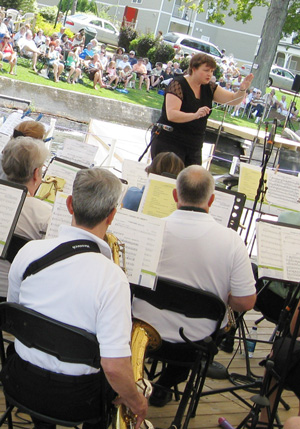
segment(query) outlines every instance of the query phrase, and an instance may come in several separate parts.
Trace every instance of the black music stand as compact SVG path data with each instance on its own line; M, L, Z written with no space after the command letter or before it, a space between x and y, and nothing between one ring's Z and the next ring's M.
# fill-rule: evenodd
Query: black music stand
M271 429L274 427L283 427L277 415L277 409L280 401L285 402L281 400L281 395L285 385L286 380L292 359L292 355L298 333L300 326L300 311L299 313L296 324L289 347L286 360L281 377L274 371L274 364L278 351L274 353L273 357L268 357L266 361L266 371L260 390L259 394L254 395L251 399L254 403L254 404L249 413L237 427L237 429L241 429L246 425L247 428L255 429L256 425L258 422L259 414L262 408L267 407L268 416L269 422L263 425L267 429ZM278 337L285 338L289 329L290 322L293 314L293 311L296 307L298 299L297 297L300 290L300 282L292 293L291 290L290 298L285 308L282 310L276 334L277 339ZM272 411L270 407L270 402L268 398L275 390L276 388L277 391ZM277 380L277 384L269 390L270 381L273 376ZM277 423L273 423L275 419Z

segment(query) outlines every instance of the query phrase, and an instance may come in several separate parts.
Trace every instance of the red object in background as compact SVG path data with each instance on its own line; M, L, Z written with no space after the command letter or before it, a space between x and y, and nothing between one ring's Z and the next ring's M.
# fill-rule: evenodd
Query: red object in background
M124 12L122 24L122 26L125 26L129 24L132 25L136 23L138 13L138 9L127 6L126 5Z

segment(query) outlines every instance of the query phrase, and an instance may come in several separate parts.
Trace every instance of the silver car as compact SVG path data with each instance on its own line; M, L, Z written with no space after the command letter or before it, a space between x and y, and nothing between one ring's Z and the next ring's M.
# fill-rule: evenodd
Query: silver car
M163 35L163 41L168 44L172 45L175 49L180 48L186 56L194 53L203 52L209 54L214 57L217 62L220 62L222 58L222 55L220 51L216 46L211 43L185 34L171 32Z
M267 85L268 87L273 86L278 88L287 90L291 90L294 81L295 75L294 77L293 73L286 69L278 66L277 65L273 65L269 74L268 82ZM243 64L245 65L241 66L239 70L241 75L246 76L250 73L251 69L251 65L249 64Z
M267 86L274 86L283 89L287 90L291 90L295 77L293 73L286 69L275 65L276 66L272 66L268 81Z
M106 20L97 16L80 14L73 15L67 16L65 27L69 29L74 33L76 33L80 30L87 27L96 30L97 34L96 38L98 41L116 46L118 45L119 32L113 24Z

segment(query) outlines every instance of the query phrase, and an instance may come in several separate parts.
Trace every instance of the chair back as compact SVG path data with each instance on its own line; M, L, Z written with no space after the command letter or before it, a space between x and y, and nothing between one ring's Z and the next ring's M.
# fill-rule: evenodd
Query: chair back
M20 236L16 234L13 234L11 241L7 250L6 259L11 263L20 249L26 244L30 241L30 239Z
M133 286L133 293L136 298L139 298L147 302L160 310L167 310L185 315L186 318L208 319L216 322L216 327L212 336L218 332L226 312L226 307L223 301L217 296L212 293L186 285L176 281L161 277L158 277L157 284L154 291L150 289L136 285Z
M34 348L51 355L63 362L83 364L96 368L100 368L100 350L98 341L95 335L77 327L63 323L16 303L9 303L5 302L0 304L0 329L13 335L26 346L30 348Z

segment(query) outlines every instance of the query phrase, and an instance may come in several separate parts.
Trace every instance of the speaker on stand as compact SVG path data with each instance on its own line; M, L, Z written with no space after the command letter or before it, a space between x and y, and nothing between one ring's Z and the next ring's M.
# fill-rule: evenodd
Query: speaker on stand
M298 74L297 74L294 79L293 84L291 90L297 92L295 93L299 93L300 89L300 75Z

